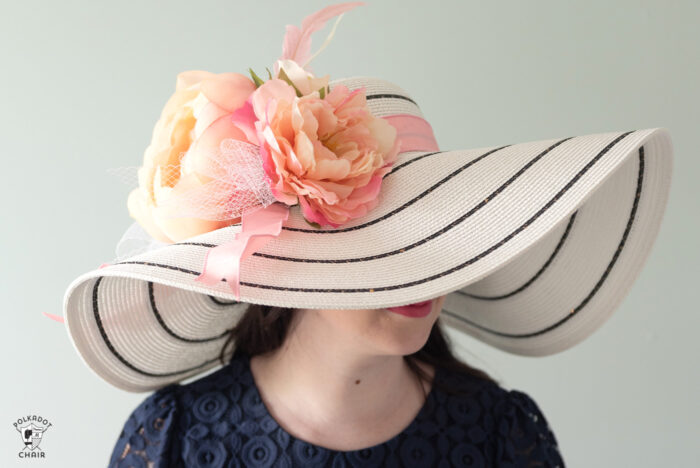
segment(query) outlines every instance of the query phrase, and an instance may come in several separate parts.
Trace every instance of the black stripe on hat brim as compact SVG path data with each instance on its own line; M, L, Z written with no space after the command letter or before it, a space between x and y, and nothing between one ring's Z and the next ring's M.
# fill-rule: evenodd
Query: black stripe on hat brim
M462 321L489 333L510 338L528 338L544 334L560 326L585 307L585 306L600 288L617 260L623 248L635 217L641 192L644 168L644 149L642 145L639 149L639 170L637 187L634 201L625 231L613 257L599 280L584 300L562 319L547 327L532 333L518 334L513 334L502 332L484 327L459 315L444 309L441 311L454 318ZM110 352L121 362L131 370L148 377L166 377L184 374L204 367L216 361L216 358L206 361L200 365L177 371L165 373L155 373L142 370L130 363L116 350L107 336L100 318L97 295L97 289L100 282L104 277L98 277L93 287L93 309L96 322L102 338ZM631 132L627 132L619 137L605 148L610 148ZM561 192L541 210L540 214L553 204ZM589 163L588 168L603 154L604 149ZM153 264L149 262L131 262L135 263L145 263L153 266L168 267L163 265ZM178 270L198 274L189 270L177 268ZM572 185L575 180L574 178L563 190ZM328 292L325 290L312 290L316 292ZM303 288L290 288L297 291ZM349 290L340 290L344 293ZM277 288L281 289L291 289L289 288Z
M240 281L240 285L260 289L312 293L359 293L384 291L402 289L429 282L460 270L474 263L502 246L532 223L550 208L581 177L607 152L633 131L622 133L605 147L556 194L540 209L520 226L497 243L462 263L436 274L420 279L400 284L385 286L379 286L371 288L310 288L279 286ZM200 276L200 272L176 266L144 261L125 261L118 264L137 264L178 271L189 275Z
M448 310L442 310L448 315L464 322L476 328L494 335L510 338L528 338L544 334L559 327L583 309L600 288L608 276L619 256L625 244L635 218L642 189L643 176L645 164L644 157L644 147L642 146L638 149L639 157L639 166L636 191L634 200L625 230L615 252L601 276L587 296L565 316L561 319L549 326L540 330L534 332L518 334L507 333L492 329L479 324Z
M206 296L213 302L218 305L223 306L228 306L237 304L241 303L239 301L231 300L223 300L214 296L210 295Z
M439 181L432 186L397 208L377 218L357 226L330 231L319 231L293 228L287 229L292 231L314 233L338 233L359 230L381 222L397 214L431 193L438 187L487 156L495 153L504 147L491 150L477 158L468 162ZM461 222L457 221L431 235L405 247L373 256L356 258L342 259L316 259L288 257L266 254L259 252L253 252L252 255L264 258L283 261L313 263L340 263L361 262L373 260L398 254L416 247L430 240L443 234ZM217 244L194 242L183 242L181 243L170 244L167 246L179 246L186 245L210 248L217 247ZM477 206L475 210L462 216L462 221L483 207L485 202ZM122 264L125 262L119 262L115 264Z
M181 335L172 330L165 322L159 311L156 303L153 285L153 281L148 281L148 289L149 301L151 310L162 329L169 335L177 340L189 343L204 343L219 340L229 335L232 330L232 328L227 329L218 335L204 338L189 338Z
M389 99L397 99L404 100L410 102L419 108L418 104L411 98L407 96L399 94L391 93L381 93L379 94L366 95L366 100L380 99L384 98Z
M570 138L565 138L548 147L533 158L505 182L486 196L474 207L444 227L424 238L412 243L388 252L362 257L339 259L315 259L287 257L256 252L252 255L274 260L310 263L347 263L371 261L403 253L441 236L466 220L490 203L494 203L499 194L526 172L534 164ZM432 193L439 187L488 156L506 147L501 147L487 152L475 159L469 161L443 178L415 197L380 218L375 219L372 223L381 221L394 215Z
M494 199L538 161L563 143L571 139L570 137L559 141L542 151L529 161L504 183L489 194L477 205L466 213L442 228L426 237L412 243L388 252L362 257L335 259L317 259L290 257L268 254L253 251L252 255L273 260L308 263L323 263L328 264L343 263L366 262L400 254L424 244L442 235L457 226L490 203L495 203ZM477 158L469 161L399 207L372 221L355 227L365 227L388 218L394 215L432 193L439 187L488 156L496 153L505 147L489 150ZM195 242L188 243L172 244L170 245L190 245L208 248L216 247L216 244L199 243ZM126 262L117 262L121 264Z
M384 253L366 257L339 259L314 259L289 257L253 252L252 255L273 260L310 263L344 263L369 261L399 254L419 246L443 234L453 228L488 204L493 203L493 199L537 161L557 147L573 137L569 137L561 140L539 153L506 182L487 196L482 202L453 222L427 237L406 246ZM488 156L496 153L508 146L502 146L488 151L477 158L469 161L440 180L427 189L395 209L378 218L363 224L341 230L328 231L298 230L302 232L319 233L317 232L334 233L344 232L364 228L390 218L433 192L439 187ZM217 244L194 242L183 242L168 245L171 246L179 246L188 245L209 248L217 247ZM122 264L127 263L123 261L114 264Z
M568 237L578 211L577 209L570 217L565 230L561 236L555 248L546 261L534 275L520 286L508 293L506 293L496 296L486 296L469 293L461 290L452 291L455 293L462 296L480 300L488 300L492 301L506 299L522 292L534 283L548 268L552 263L555 257L562 251L561 249L565 241Z
M134 365L118 352L107 335L106 331L103 325L98 304L98 288L100 283L104 277L102 276L97 278L93 286L92 296L93 314L96 323L101 337L109 351L124 365L131 370L142 375L155 378L170 377L180 375L199 370L217 361L219 358L213 358L202 363L182 370L160 373L156 373L143 370Z

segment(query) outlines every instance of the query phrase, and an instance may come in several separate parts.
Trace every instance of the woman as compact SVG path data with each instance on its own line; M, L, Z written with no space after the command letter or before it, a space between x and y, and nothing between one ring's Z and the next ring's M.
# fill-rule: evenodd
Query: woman
M310 36L331 18L358 6L357 2L329 6L304 19L301 29L288 25L282 55L264 80L250 69L251 78L237 73L182 72L156 126L127 207L136 221L118 244L118 258L74 280L64 297L66 323L75 346L86 364L106 381L126 391L155 391L130 416L111 457L112 466L564 466L555 438L537 404L523 392L503 389L486 374L455 359L441 327L443 323L502 350L518 355L543 356L568 349L598 329L629 290L651 248L663 216L670 180L672 151L668 131L660 128L579 136L472 150L440 151L431 128L414 99L401 88L384 80L356 76L331 82L310 72ZM218 358L225 364L220 370L185 385L181 382L215 366Z
M184 466L220 467L225 466L352 466L373 467L396 466L416 467L449 466L564 466L555 438L538 406L524 392L504 390L485 374L455 359L441 329L439 318L445 295L428 302L429 314L416 318L386 309L349 310L287 309L253 305L232 331L228 344L236 343L236 351L227 367L187 384L166 387L144 401L131 415L114 449L109 466Z

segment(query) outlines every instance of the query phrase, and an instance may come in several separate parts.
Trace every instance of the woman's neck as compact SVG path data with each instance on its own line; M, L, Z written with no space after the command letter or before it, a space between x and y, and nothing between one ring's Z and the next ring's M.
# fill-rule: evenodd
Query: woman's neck
M329 336L327 331L315 329L314 321L300 321L282 346L273 352L251 357L251 371L263 400L274 419L289 433L305 441L326 447L341 450L352 450L377 444L397 434L413 420L423 405L430 386L419 381L400 355L383 355L360 351L357 343L353 346L352 340ZM425 364L424 369L432 376L433 370Z

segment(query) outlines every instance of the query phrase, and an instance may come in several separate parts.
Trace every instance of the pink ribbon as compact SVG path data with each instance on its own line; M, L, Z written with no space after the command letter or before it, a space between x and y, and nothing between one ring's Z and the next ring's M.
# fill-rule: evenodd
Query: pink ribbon
M260 207L241 216L241 231L235 235L234 239L210 249L206 255L202 273L194 280L212 286L225 279L234 295L236 300L240 300L240 263L281 233L283 223L288 219L289 211L289 205L280 202L276 202L264 207ZM439 151L432 129L428 122L420 117L408 114L397 114L382 117L397 129L397 137L400 141L400 152L417 151Z
M400 152L417 151L439 151L438 145L434 136L432 128L426 120L418 116L407 114L397 114L382 117L397 129L397 137L401 142Z
M195 280L212 286L225 278L237 301L240 297L239 290L239 279L240 263L271 240L280 234L283 223L288 219L289 211L289 206L283 203L275 202L265 207L261 207L243 214L241 218L241 230L232 241L227 242L210 249L206 254L203 271Z

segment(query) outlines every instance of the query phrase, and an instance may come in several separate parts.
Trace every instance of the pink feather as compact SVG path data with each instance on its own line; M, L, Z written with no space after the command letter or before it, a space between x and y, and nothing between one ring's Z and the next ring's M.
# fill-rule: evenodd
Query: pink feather
M322 28L328 20L338 15L364 4L364 2L347 2L326 7L304 18L301 25L301 29L294 25L286 25L286 33L283 42L283 52L279 59L281 60L288 59L292 60L302 66L309 58L311 54L311 38L312 34ZM277 64L275 62L275 74L278 74Z
M42 311L43 315L51 319L60 323L65 323L64 320L64 318L58 315L53 314Z

